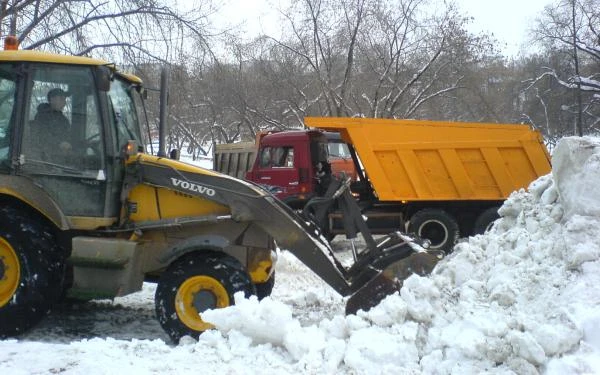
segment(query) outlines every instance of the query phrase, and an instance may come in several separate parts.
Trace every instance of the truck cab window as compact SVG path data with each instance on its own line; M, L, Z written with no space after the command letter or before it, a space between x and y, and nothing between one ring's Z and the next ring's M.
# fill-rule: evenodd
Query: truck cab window
M351 155L349 150L347 144L340 142L330 141L328 144L328 150L329 156L330 158L341 159L347 159L351 158Z
M287 146L279 147L275 148L273 162L272 166L278 168L293 167L293 147Z
M260 161L259 166L262 168L268 168L271 164L271 156L272 148L270 147L266 147L261 150L260 157Z
M278 147L266 147L261 150L260 158L260 162L259 166L262 168L290 168L294 166L294 150L292 146L280 146Z
M294 167L294 149L290 147L288 150L285 160L285 167Z
M0 170L8 169L10 166L10 139L13 125L13 113L15 98L15 78L13 66L10 64L1 64L0 67Z

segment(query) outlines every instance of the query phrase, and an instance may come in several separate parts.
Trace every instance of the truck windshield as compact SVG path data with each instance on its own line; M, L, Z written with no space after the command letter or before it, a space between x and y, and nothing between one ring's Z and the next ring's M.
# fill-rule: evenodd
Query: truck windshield
M140 131L137 108L135 98L137 94L135 90L136 86L118 77L111 83L111 88L108 94L110 107L112 114L112 118L116 132L116 150L121 150L126 145L129 140L137 141L138 145L142 146L143 142Z
M329 157L335 159L350 159L351 155L349 150L347 144L340 141L335 141L329 140L328 147Z

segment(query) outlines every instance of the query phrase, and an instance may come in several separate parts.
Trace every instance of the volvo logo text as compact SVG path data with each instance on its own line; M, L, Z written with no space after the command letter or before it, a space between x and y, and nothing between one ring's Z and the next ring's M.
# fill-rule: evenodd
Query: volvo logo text
M175 178L171 178L172 184L176 187L180 187L191 192L195 192L206 195L211 197L215 195L215 190L201 185L196 184L186 181Z

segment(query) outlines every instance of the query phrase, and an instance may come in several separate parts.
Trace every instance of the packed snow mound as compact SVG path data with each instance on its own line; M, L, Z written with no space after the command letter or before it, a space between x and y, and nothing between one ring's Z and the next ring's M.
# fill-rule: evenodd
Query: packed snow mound
M429 373L436 374L503 373L536 374L595 373L600 371L600 223L600 197L594 189L600 182L600 142L591 138L566 138L559 143L553 156L553 174L541 177L524 190L514 192L499 211L501 217L488 234L472 237L456 246L454 252L440 263L429 277L412 276L406 280L400 292L387 298L368 312L361 311L355 316L338 315L314 325L302 326L288 306L268 298L260 302L254 298L244 299L238 294L235 306L203 313L205 318L215 324L220 331L202 335L199 342L233 350L243 337L246 346L279 348L273 351L295 371L313 373Z
M387 298L370 311L344 317L344 300L288 252L283 251L278 262L277 281L271 297L260 301L238 295L235 306L203 314L220 329L203 333L198 341L187 337L174 346L166 342L166 336L153 316L154 285L146 283L140 293L117 298L115 307L94 311L106 303L93 304L71 315L59 315L57 331L52 326L40 327L20 339L0 340L0 369L9 374L53 373L76 374L111 374L116 372L174 374L196 372L200 369L205 373L316 374L538 374L600 374L600 215L600 198L595 189L600 183L597 162L600 152L600 138L568 138L560 142L553 156L553 173L534 181L527 190L515 192L501 208L502 217L487 235L473 237L457 245L453 254L442 261L430 277L412 277L406 280L401 291ZM80 333L64 334L72 329L82 329L99 337L80 339ZM119 303L127 307L119 316ZM334 244L344 246L343 240Z
M565 215L569 217L575 214L600 217L600 200L597 193L598 185L600 178L600 143L597 138L583 137L584 138L570 137L562 140L557 146L554 152L552 172L561 196L561 202L565 209Z

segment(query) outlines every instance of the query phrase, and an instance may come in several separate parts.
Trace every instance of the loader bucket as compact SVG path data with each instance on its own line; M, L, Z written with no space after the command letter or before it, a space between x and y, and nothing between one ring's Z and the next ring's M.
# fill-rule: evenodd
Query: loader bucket
M367 311L378 304L389 295L399 291L402 286L404 280L414 274L422 276L430 274L439 260L444 256L444 255L430 252L418 252L410 255L400 260L395 261L387 266L374 277L358 290L347 300L346 307L346 315L355 314L360 310Z

